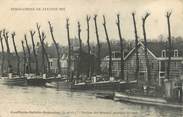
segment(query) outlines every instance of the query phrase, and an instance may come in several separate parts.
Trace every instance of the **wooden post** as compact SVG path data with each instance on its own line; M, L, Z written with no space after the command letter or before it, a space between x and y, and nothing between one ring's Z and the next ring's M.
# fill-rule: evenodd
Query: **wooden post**
M146 14L142 19L143 24L142 25L143 30L144 42L144 50L146 63L147 71L147 83L150 84L151 77L150 79L151 76L150 71L150 69L149 62L147 50L147 40L146 36L145 23L146 20L150 14L151 13L146 13Z
M120 21L120 16L121 15L117 14L117 24L116 22L118 29L119 37L120 41L120 45L121 59L121 80L124 80L124 61L123 48L123 39L121 34Z
M70 39L69 26L69 19L66 19L66 25L67 31L68 45L68 64L67 71L67 75L69 79L69 81L70 79L72 83L71 72L71 44Z
M15 53L17 58L17 73L20 77L20 59L19 55L17 51L17 48L15 42L15 32L13 32L12 35L13 44Z
M167 78L169 81L170 77L170 70L171 60L172 46L171 37L171 33L170 20L171 12L167 12L166 16L167 18L168 32L168 58L167 71Z
M24 41L21 41L22 45L23 53L24 57L23 55L23 74L27 73L26 72L26 54L24 45Z
M103 18L104 22L103 24L106 37L107 42L108 44L109 58L109 72L108 70L109 74L109 77L113 76L112 75L112 54L110 42L107 31L106 24L105 16L103 14Z
M49 26L52 39L54 43L57 53L57 59L58 57L57 61L58 73L59 74L61 74L61 70L60 61L60 54L59 47L55 40L53 33L53 27L51 25L50 21L48 21Z
M97 50L98 48L97 55L97 73L98 75L101 74L101 70L100 63L101 65L100 51L101 51L100 48L101 50L99 36L98 32L97 21L97 15L95 15L94 18L95 29L97 42Z
M135 45L136 59L136 69L135 76L138 83L139 79L139 77L138 79L139 75L139 62L138 49L138 37L136 24L135 13L133 12L132 14L134 26L135 40Z
M36 67L35 71L36 69L36 75L39 75L39 71L38 60L36 52L34 39L35 31L30 31L31 38L33 49L34 58L35 58Z
M2 59L1 70L1 74L3 77L4 73L4 61L5 59L4 48L2 35L2 31L0 31L0 39L2 52Z

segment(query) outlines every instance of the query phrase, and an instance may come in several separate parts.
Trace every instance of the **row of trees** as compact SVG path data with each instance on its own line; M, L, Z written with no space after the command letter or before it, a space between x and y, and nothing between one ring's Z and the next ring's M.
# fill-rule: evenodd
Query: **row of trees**
M46 36L44 32L40 30L40 26L38 23L36 26L39 39L39 41L41 48L41 56L42 56L41 60L42 64L41 63L42 72L43 74L48 73L49 75L50 71L50 67L49 56L47 51L45 42ZM30 47L27 40L27 35L25 34L24 36L25 40L22 40L23 58L24 62L23 67L24 71L23 73L27 72L28 73L32 73L31 60L31 52ZM7 57L8 71L11 72L11 68L12 66L10 62L10 56L11 56L8 39L9 41L8 32L8 31L4 30L0 32L0 37L2 53L2 67L1 72L3 73L4 64L5 58L5 54L3 42L3 38L5 41L7 50L6 55ZM96 57L96 74L101 74L101 70L100 66L101 62L101 47L102 43L100 42L98 30L97 20L97 16L96 14L93 18L95 29L97 44L97 51L95 55ZM116 23L119 36L120 45L121 61L121 78L123 81L124 75L124 60L123 56L125 44L126 44L124 39L122 36L121 31L120 16L121 15L117 14L117 19ZM142 19L142 24L144 43L144 50L146 63L147 71L147 81L150 81L151 77L150 73L147 46L147 39L146 35L145 24L147 19L150 15L148 12ZM103 26L106 37L109 59L109 67L108 72L109 77L113 76L112 75L112 50L109 36L108 35L105 16L103 14ZM138 46L139 39L138 38L137 29L136 24L135 13L132 13L133 22L134 26L135 41L136 59L136 79L138 79L139 67ZM60 52L60 48L54 37L53 31L53 27L50 22L48 22L51 36L54 46L56 50L57 57L57 61L58 73L56 74L61 74L60 57L61 53ZM171 42L170 19L171 13L167 11L167 16L166 14L168 25L168 32L169 36L168 38L169 48L168 61L167 74L167 78L169 78L169 73L171 58L171 51L172 47ZM68 41L68 70L67 68L68 73L67 73L70 78L71 70L71 53L72 53L69 28L69 19L66 19L66 25ZM36 51L35 42L34 43L35 38L34 37L36 33L36 31L31 30L30 33L34 58L35 62L36 75L39 75L38 62L39 64L38 56ZM82 44L81 33L81 29L80 22L78 22L78 28L79 50L78 61L77 70L77 74L78 78L80 76L80 72L79 70L81 66L81 54L83 50ZM86 18L87 26L87 51L88 55L91 55L92 47L91 49L90 38L90 22L91 17L87 16ZM17 50L15 38L15 32L11 33L15 54L16 54L17 62L17 74L20 75L20 58L21 58ZM90 77L93 75L91 68L92 64L91 62L88 62L87 72L87 76ZM26 45L26 47L25 48L24 41Z

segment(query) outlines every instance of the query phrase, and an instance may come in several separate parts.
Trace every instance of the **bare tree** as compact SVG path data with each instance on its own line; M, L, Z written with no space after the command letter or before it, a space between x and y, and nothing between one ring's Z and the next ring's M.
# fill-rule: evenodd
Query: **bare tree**
M167 18L168 32L168 58L167 71L167 78L169 81L170 75L170 69L171 59L172 48L172 44L171 40L172 42L171 36L171 32L170 21L170 17L172 13L171 12L167 12L166 16Z
M20 59L19 55L17 51L17 48L15 42L15 32L13 32L12 35L13 44L15 53L17 58L17 74L20 75Z
M90 23L90 18L87 14L86 20L87 22L87 40L88 52L89 56L90 54L91 49L90 44L90 28L89 21ZM91 77L91 61L89 61L88 64L88 70L87 77Z
M97 49L98 47L97 56L97 74L100 74L101 72L100 64L101 64L100 52L101 50L99 49L101 49L99 37L97 23L97 15L95 15L94 18L95 27L97 42Z
M142 25L143 30L144 42L144 48L145 56L147 71L147 82L150 83L150 75L151 77L150 72L149 61L148 57L147 48L147 40L146 35L145 24L146 20L150 14L151 13L146 13L146 14L142 19L143 24Z
M53 27L51 25L50 20L49 23L48 21L49 25L51 36L55 46L57 53L57 59L58 57L57 61L58 73L59 74L61 74L61 70L60 61L60 54L59 47L55 40L53 33Z
M109 58L109 77L113 76L112 75L112 54L110 42L107 31L106 24L105 16L103 14L103 18L104 22L103 24L106 37L107 42L108 44Z
M40 28L40 27L37 23L37 28L38 32L41 45L42 49L42 61L43 73L46 73L45 58L43 57L46 57L48 67L48 71L50 74L50 64L48 56L44 45L45 45L44 42L44 38L45 40L46 36L44 32L41 33Z
M11 55L10 51L8 39L9 37L8 36L8 32L5 31L5 28L3 31L3 35L5 40L7 51L7 57L6 55L7 59L8 69L7 71L9 72L7 73L12 72L12 67L10 61L10 53Z
M82 41L80 35L81 37L81 33L80 22L78 22L78 32L79 46L79 54L78 59L77 72L77 78L79 78L80 74L81 60L82 44Z
M139 77L138 79L139 71L139 62L138 49L138 37L136 24L135 13L133 12L132 14L134 26L135 40L135 45L136 59L136 71L135 76L137 80L138 83Z
M120 16L121 15L117 14L117 24L116 22L118 29L120 42L120 46L121 58L121 80L124 80L124 62L123 49L123 39L121 34L120 21Z
M2 31L0 31L0 39L2 52L2 59L1 70L1 74L3 77L4 71L4 64L5 58L4 47L2 35Z
M25 50L24 41L21 41L22 45L23 53L24 57L23 55L23 74L27 73L26 72L26 54Z
M36 51L34 39L35 31L30 31L31 39L33 48L33 52L35 60L36 66L36 75L40 74L39 73L39 69L37 68L39 68L38 64L38 60Z
M69 78L72 78L70 77L71 65L71 44L70 39L69 26L69 19L66 19L66 25L67 31L68 45L68 63L67 74ZM70 79L70 80L71 80L72 79Z
M28 73L31 73L32 72L31 63L31 56L30 47L29 47L27 39L26 34L24 36L26 44L28 55Z

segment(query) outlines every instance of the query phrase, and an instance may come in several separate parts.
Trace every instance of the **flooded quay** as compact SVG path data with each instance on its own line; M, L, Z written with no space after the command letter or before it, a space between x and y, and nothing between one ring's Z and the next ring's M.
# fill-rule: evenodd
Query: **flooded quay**
M74 91L59 89L43 87L36 87L26 86L22 87L18 86L12 86L0 85L0 112L0 117L57 117L183 117L183 109L177 109L160 107L154 106L135 104L125 102L121 102L107 99L97 98L94 91Z

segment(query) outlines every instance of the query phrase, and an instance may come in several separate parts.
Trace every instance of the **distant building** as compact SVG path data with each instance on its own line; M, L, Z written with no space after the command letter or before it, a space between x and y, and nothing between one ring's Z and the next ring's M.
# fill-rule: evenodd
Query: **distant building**
M154 83L161 85L163 80L164 79L165 79L167 72L167 65L168 61L166 45L165 43L159 44L158 45L154 43L148 43L148 55L149 63L151 74L151 81ZM176 79L180 78L183 71L183 51L180 49L182 48L174 47L173 50L171 59L170 74L170 78L175 79ZM125 72L125 79L128 80L133 80L135 79L136 63L136 55L135 48L134 48L125 56L124 60L125 64L124 74ZM138 45L139 63L139 72L138 77L139 75L139 80L143 82L147 80L147 70L145 62L144 49L144 45L141 41ZM112 59L112 70L113 76L118 77L119 77L120 73L120 58L118 55L117 57L113 56ZM102 66L101 64L102 69L108 69L108 66L109 58L107 55L102 61Z

